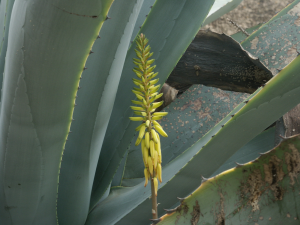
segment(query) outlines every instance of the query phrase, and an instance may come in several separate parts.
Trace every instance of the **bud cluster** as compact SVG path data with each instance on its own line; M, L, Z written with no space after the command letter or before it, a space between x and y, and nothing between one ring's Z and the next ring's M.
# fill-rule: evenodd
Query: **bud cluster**
M157 195L158 181L162 182L162 169L161 164L162 160L161 155L161 147L159 134L164 137L168 136L166 133L157 121L161 119L169 113L165 112L155 112L156 109L163 104L163 101L159 102L155 102L155 100L161 97L163 93L159 94L158 92L160 85L155 85L160 79L154 79L158 73L152 72L156 66L151 66L155 59L148 59L154 54L150 52L151 46L147 45L148 39L141 33L136 40L137 47L135 50L137 56L137 60L134 57L133 61L136 66L133 70L139 79L133 79L133 83L138 87L134 87L132 91L137 97L138 101L133 100L131 102L139 106L130 106L138 117L129 117L133 121L142 121L144 122L135 129L139 132L139 134L135 144L137 147L140 143L145 167L144 171L145 179L145 186L147 186L149 179L153 179L155 190L155 195Z

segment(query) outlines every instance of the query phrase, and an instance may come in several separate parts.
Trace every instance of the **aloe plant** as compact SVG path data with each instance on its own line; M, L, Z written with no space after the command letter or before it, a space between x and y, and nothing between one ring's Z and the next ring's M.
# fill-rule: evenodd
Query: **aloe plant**
M164 82L203 24L220 16L235 7L241 1L207 0L156 0L151 8L147 0L95 0L87 2L76 0L47 1L43 0L0 1L0 22L3 27L1 34L0 73L3 77L0 118L0 216L1 224L50 224L72 225L117 224L148 224L151 217L149 206L150 187L144 187L144 165L141 151L134 146L136 124L127 120L134 115L130 109L132 97L131 90L134 86L131 79L136 76L132 71L135 46L130 44L142 33L146 35L154 55L160 86ZM264 86L251 95L220 91L211 87L193 86L167 108L169 114L159 123L170 137L162 141L162 183L158 185L158 216L163 215L163 208L170 208L178 203L177 197L187 196L201 184L201 175L208 177L220 172L219 168L227 165L236 152L243 152L251 147L250 140L264 136L262 131L299 102L297 97L300 93L299 60L297 56L298 18L299 4L297 0L244 40L238 37L242 47L253 60L262 63L276 75ZM290 41L293 50L281 55L278 45L268 49L268 43L275 38ZM286 33L294 36L274 36L274 29L284 27ZM268 52L277 53L276 63Z

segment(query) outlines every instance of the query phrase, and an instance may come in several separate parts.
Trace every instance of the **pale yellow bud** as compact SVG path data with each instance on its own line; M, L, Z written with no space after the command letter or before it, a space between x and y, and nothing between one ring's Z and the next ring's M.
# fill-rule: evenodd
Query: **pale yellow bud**
M143 124L145 126L142 126L139 132L139 136L138 137L142 139L145 133L146 126Z
M162 168L160 163L158 163L157 167L156 172L158 179L160 182L161 184L162 182Z
M159 133L164 137L168 137L167 133L165 132L161 126L159 126L155 125L154 127L158 133Z
M145 99L141 100L143 101L143 104L146 108L147 106L147 101L146 103Z
M148 150L145 145L145 140L143 139L141 143L141 148L143 159L143 161L146 168L147 166L148 154Z
M145 124L146 124L147 128L148 126L149 128L150 122L148 119Z
M159 102L156 102L152 103L152 109L155 109L159 107L163 104L163 101Z
M150 139L149 141L150 137L149 132L146 132L145 137L145 145L148 150L150 147Z
M135 121L143 121L144 118L142 117L129 117L130 120Z
M150 140L150 154L152 159L154 159L154 153L156 152L155 149L154 143L153 140Z
M142 140L143 139L137 138L136 143L135 141L135 146L138 146Z
M153 175L153 164L152 160L150 156L148 156L148 160L146 161L148 161L148 165L149 171L152 177Z
M156 112L152 114L155 116L165 116L169 113L167 112Z
M140 95L139 94L135 94L136 96L139 100L143 100L144 98Z
M157 121L153 121L154 127L156 125L157 126L161 126Z
M151 129L152 138L156 144L157 142L158 144L157 134L154 129Z
M141 111L145 111L145 109L141 107L131 106L130 106L132 110Z

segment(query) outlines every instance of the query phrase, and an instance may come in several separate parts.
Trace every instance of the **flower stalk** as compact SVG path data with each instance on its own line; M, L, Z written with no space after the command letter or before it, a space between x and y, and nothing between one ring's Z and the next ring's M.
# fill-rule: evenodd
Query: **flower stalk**
M150 53L151 48L148 44L147 46L148 40L142 33L138 37L136 42L137 46L135 50L137 58L134 58L133 61L136 66L133 70L135 73L138 79L133 79L133 83L138 87L134 87L132 91L134 93L138 100L132 100L132 102L138 106L131 106L136 117L128 117L133 121L142 121L142 124L135 129L139 132L135 145L141 144L141 150L145 167L144 171L145 181L145 188L147 185L149 180L151 180L152 202L152 211L153 219L157 219L157 199L158 181L162 182L162 171L161 162L162 164L161 150L160 135L164 137L168 136L161 126L157 121L161 119L169 113L165 112L155 112L155 110L163 104L164 101L154 102L164 94L156 92L160 89L160 85L156 85L160 79L153 79L159 74L153 72L156 66L150 66L156 60L150 59L153 53Z

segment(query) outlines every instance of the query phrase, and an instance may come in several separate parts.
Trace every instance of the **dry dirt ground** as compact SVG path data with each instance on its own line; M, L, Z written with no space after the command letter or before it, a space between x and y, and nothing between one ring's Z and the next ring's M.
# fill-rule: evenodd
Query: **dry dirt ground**
M241 27L245 29L251 27L260 23L266 22L273 17L275 13L283 9L287 5L294 1L292 0L244 0L239 6L230 12L226 14L217 20L209 24L201 29L209 29L215 32L220 33L224 33L228 35L234 34L234 33L238 32L238 29L230 23L228 22L227 17L233 21Z

